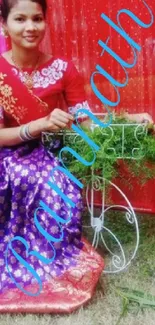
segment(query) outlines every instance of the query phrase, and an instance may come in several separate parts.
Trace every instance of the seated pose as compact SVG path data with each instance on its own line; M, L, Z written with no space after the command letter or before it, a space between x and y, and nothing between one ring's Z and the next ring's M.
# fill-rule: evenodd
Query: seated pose
M81 237L82 225L81 227L82 197L80 187L62 172L58 169L54 174L54 184L58 186L64 194L74 202L74 208L67 205L60 195L48 184L53 168L62 165L57 158L43 146L41 139L41 132L56 132L70 126L74 119L74 115L79 108L85 108L89 110L80 76L72 62L64 58L51 56L43 53L39 50L39 46L44 36L46 23L46 0L1 0L1 13L4 30L11 39L11 49L0 56L0 280L0 312L71 312L90 300L99 277L103 269L103 258ZM37 210L37 219L41 229L56 240L51 241L38 229L34 220L35 211L39 206L40 201L44 202L52 211L64 221L71 218L71 220L60 224L55 218L42 208ZM62 96L69 110L57 108ZM80 120L85 119L86 115L81 115ZM42 290L37 294L42 282Z

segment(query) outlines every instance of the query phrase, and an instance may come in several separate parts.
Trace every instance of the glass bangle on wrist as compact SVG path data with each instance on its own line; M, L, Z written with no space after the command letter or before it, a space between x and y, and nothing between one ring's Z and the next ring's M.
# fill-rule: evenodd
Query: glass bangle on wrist
M30 123L28 124L22 125L19 132L19 136L22 141L28 141L32 140L37 138L36 137L32 136L29 131L29 129Z

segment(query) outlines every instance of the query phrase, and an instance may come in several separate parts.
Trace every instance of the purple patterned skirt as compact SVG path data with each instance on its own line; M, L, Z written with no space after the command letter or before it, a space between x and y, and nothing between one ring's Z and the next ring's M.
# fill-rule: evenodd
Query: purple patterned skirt
M0 273L1 281L0 294L9 288L15 288L16 286L9 274L5 264L5 256L8 243L14 236L20 236L26 240L29 246L29 251L34 250L46 258L52 258L53 252L50 244L39 231L34 222L34 212L39 206L40 199L44 202L61 217L67 220L70 216L70 210L72 214L71 221L59 227L58 223L46 212L42 210L38 211L38 219L41 226L50 234L56 238L60 238L63 230L63 238L61 242L52 243L56 251L56 256L54 261L48 265L44 263L35 256L27 256L24 244L20 241L16 240L12 242L13 249L25 260L33 267L43 282L60 275L66 270L76 264L76 257L84 246L81 240L81 223L82 199L80 189L64 174L59 171L54 172L55 184L75 203L75 207L68 211L68 207L62 199L47 183L50 179L50 171L59 164L58 159L45 148L40 141L33 141L29 143L10 148L0 148ZM30 272L16 258L12 252L12 250L8 250L8 265L15 280L23 287L27 285L35 283L36 281Z

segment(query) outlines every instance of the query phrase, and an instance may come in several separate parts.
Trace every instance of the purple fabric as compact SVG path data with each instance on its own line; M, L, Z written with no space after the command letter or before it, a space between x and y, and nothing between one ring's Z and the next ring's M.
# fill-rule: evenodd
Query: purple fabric
M35 250L47 258L51 258L53 254L52 249L45 237L38 230L34 222L34 210L39 207L39 200L43 201L60 216L65 219L70 218L70 209L56 192L51 189L47 182L51 179L50 174L51 170L59 164L58 159L52 154L50 154L40 141L33 141L29 143L10 148L0 148L0 270L1 284L0 293L6 289L16 287L9 275L6 266L4 257L8 242L15 236L21 236L28 242L31 250ZM83 207L81 193L80 189L73 183L62 173L59 171L54 174L55 182L68 197L77 205L71 209L72 213L72 218L70 222L62 226L64 235L62 241L58 243L52 243L56 250L56 257L54 261L48 265L45 264L33 256L26 256L25 246L19 240L12 243L13 248L36 270L42 281L49 281L54 275L58 276L71 266L76 264L76 258L83 246L81 239L81 212ZM17 261L10 249L9 251L8 258L12 274L18 283L23 287L36 281L29 271ZM37 213L39 222L48 233L57 238L61 237L61 232L57 222L47 213L42 210Z

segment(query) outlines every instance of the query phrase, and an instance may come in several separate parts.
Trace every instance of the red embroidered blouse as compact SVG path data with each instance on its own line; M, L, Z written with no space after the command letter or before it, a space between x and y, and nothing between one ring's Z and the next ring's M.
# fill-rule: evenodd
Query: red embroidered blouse
M33 82L34 84L33 89L33 93L39 97L39 98L47 103L51 111L55 108L60 108L65 110L74 115L80 108L84 108L90 110L89 104L87 102L82 79L79 73L73 63L65 58L53 57L45 63L41 65L35 72L33 76ZM17 75L23 83L26 79L26 75L31 73L32 69L28 68L21 71L18 70L18 68L12 65L12 69L15 75ZM7 112L4 111L3 107L0 106L0 123L5 123L5 117L7 120L11 118L7 116ZM79 115L81 118L85 118L87 116L83 114Z

